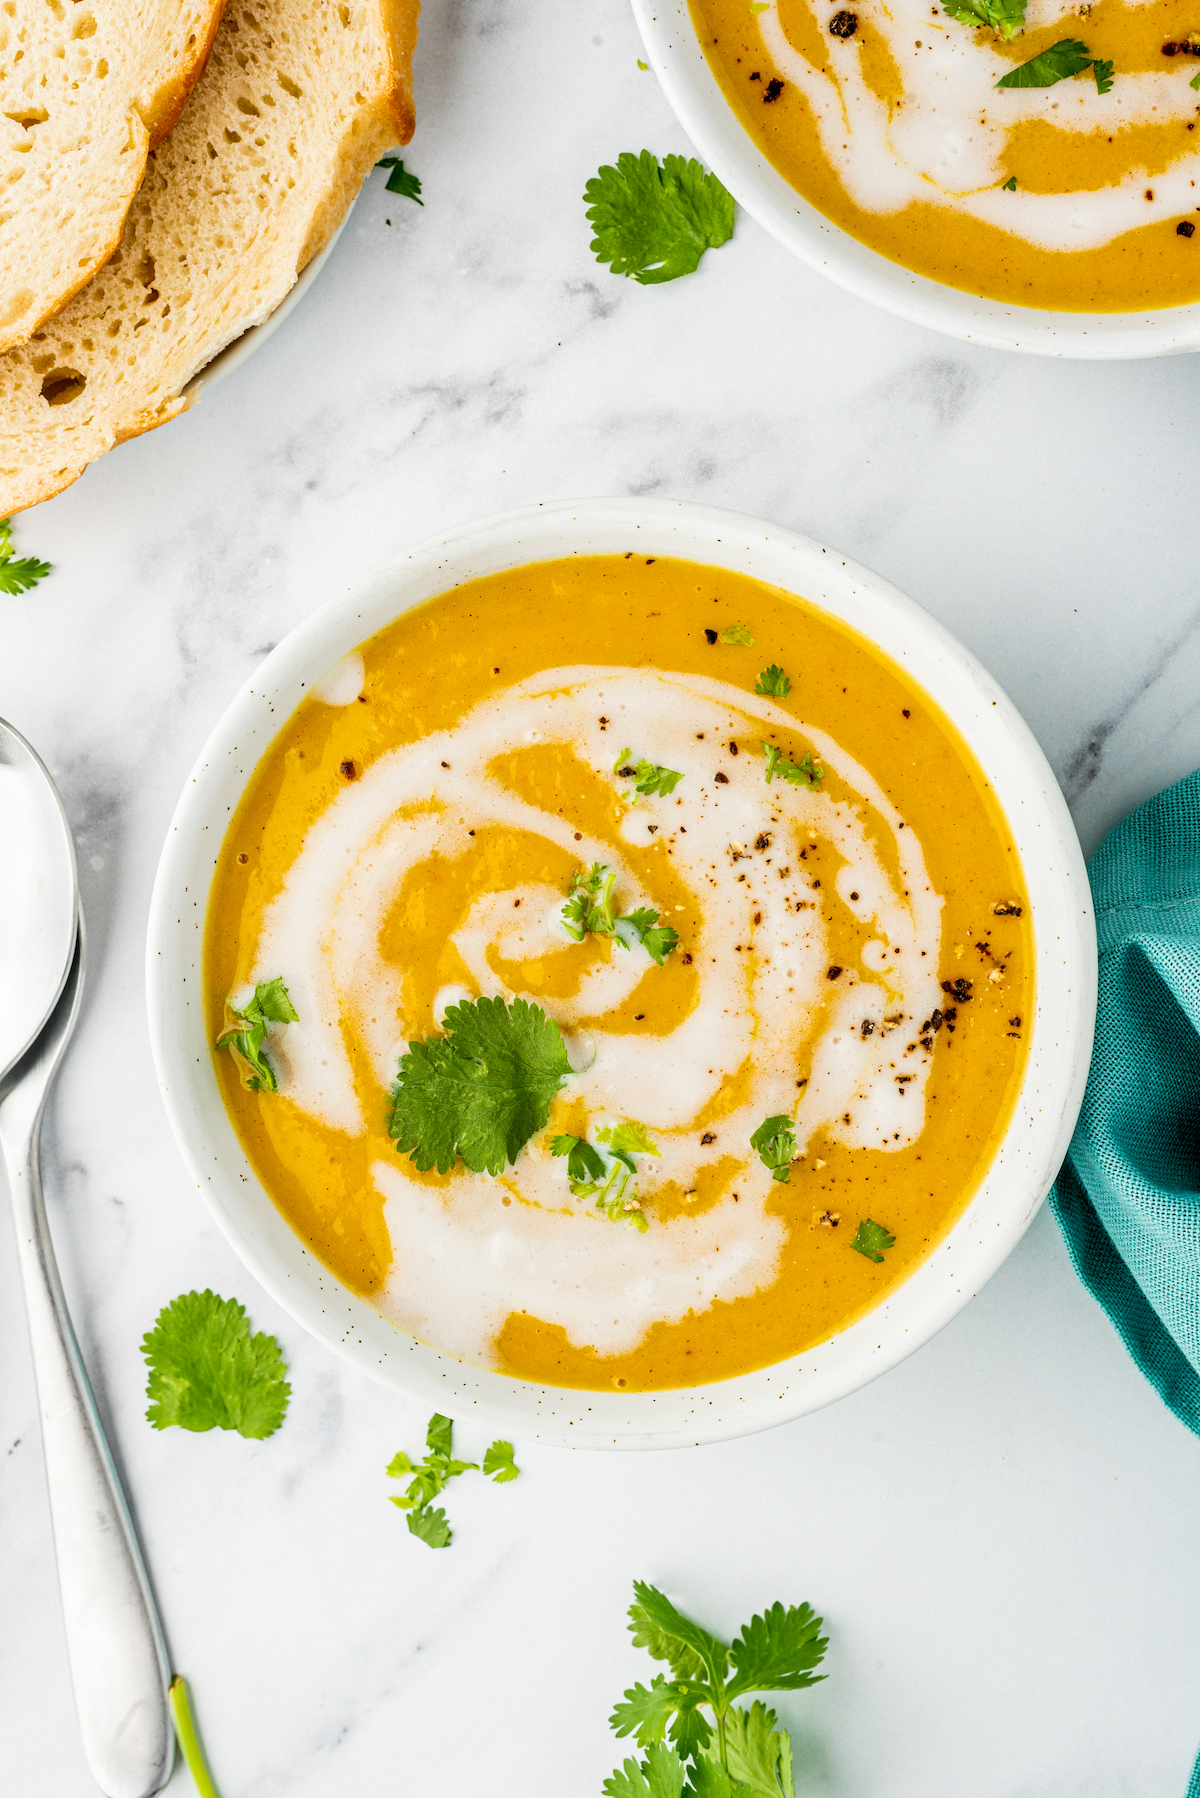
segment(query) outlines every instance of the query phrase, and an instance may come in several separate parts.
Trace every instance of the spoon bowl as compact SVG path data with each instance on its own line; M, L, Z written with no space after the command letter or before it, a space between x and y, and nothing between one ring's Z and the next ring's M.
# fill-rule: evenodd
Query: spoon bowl
M0 862L0 1080L11 1070L33 1043L53 1011L71 968L76 936L77 875L72 836L57 790L40 758L20 733L0 718L0 840L6 847Z

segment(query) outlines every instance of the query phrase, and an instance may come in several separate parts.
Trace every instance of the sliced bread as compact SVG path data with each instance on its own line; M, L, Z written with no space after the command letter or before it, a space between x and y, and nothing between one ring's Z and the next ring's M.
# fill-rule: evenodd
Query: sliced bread
M208 55L224 0L9 0L0 7L0 351L25 340L42 322L75 294L115 250L132 200L142 181L148 153L170 132Z
M227 344L270 314L333 233L381 151L412 136L411 63L419 0L230 0L207 64L173 132L151 157L117 252L79 295L21 346L0 357L0 517L53 495L114 444L168 421L187 406L182 392L190 378Z

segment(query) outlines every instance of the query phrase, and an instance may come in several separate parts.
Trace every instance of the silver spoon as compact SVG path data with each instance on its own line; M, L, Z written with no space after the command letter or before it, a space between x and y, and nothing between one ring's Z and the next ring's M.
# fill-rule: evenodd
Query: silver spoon
M56 1263L41 1190L38 1143L45 1100L78 1016L84 974L85 946L72 835L49 772L23 737L0 719L0 1002L0 1149L9 1183L41 1418L44 1452L69 1662L86 1760L106 1798L150 1798L166 1784L175 1763L167 1655L144 1566L74 1333Z

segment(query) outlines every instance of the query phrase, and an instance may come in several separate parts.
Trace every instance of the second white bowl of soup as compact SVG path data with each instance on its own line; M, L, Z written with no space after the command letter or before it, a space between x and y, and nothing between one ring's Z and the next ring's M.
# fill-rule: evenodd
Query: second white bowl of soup
M150 1015L164 1093L184 1151L233 1244L284 1305L358 1365L445 1410L521 1435L583 1445L654 1446L726 1436L798 1415L862 1383L928 1339L1000 1263L1031 1218L1064 1154L1087 1071L1095 961L1086 878L1062 799L1031 736L995 685L933 621L873 576L807 539L706 507L599 500L505 515L421 545L369 576L282 643L217 728L179 807L157 883L150 933Z
M847 289L915 322L989 346L1087 359L1155 356L1200 348L1200 104L1191 82L1200 72L1200 36L1177 0L1147 6L1111 0L1066 9L1049 0L966 0L955 12L922 0L873 7L828 0L632 0L652 67L696 149L744 207L789 248ZM1036 85L996 87L1012 78Z

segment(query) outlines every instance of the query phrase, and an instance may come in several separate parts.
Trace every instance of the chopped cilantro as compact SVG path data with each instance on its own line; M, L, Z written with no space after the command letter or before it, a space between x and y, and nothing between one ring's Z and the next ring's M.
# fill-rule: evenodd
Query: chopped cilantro
M556 1136L551 1145L551 1154L568 1157L568 1178L571 1192L577 1197L594 1199L596 1207L611 1220L626 1222L643 1234L648 1226L637 1192L629 1190L630 1181L637 1171L633 1157L638 1154L661 1155L640 1124L627 1121L597 1133L597 1141L607 1148L609 1155L607 1163L585 1139L570 1135Z
M747 626L741 624L726 627L720 630L719 635L720 641L727 646L753 646L754 639Z
M1192 90L1200 90L1200 72L1192 78L1188 85Z
M1102 95L1107 94L1112 89L1114 78L1114 63L1110 60L1094 59L1092 69L1098 93Z
M632 751L628 746L621 752L613 766L613 772L623 779L636 778L634 804L638 796L669 796L684 777L682 773L654 764L644 757L635 762L631 761Z
M661 169L653 153L645 149L638 156L626 151L618 156L616 166L606 165L585 185L586 217L596 233L590 246L598 261L644 285L668 281L693 272L706 249L724 244L733 235L735 202L716 176L705 173L700 162L675 155L665 156Z
M1015 68L995 83L996 88L1046 88L1082 72L1092 65L1093 60L1085 45L1077 40L1061 39L1037 56Z
M1000 31L1007 40L1024 26L1027 0L951 0L951 4L943 7L943 11L956 20L973 28L984 26Z
M769 9L769 0L752 0L749 9L752 15L756 16Z
M568 1158L568 1179L574 1185L600 1181L605 1174L606 1165L602 1157L584 1138L571 1134L560 1134L551 1141L551 1153L555 1156Z
M2 518L0 522L0 594L19 595L29 590L52 572L52 566L33 557L15 558L12 537L12 518Z
M200 1433L218 1427L259 1441L274 1433L283 1421L292 1389L284 1377L287 1371L275 1338L261 1333L251 1336L243 1306L207 1290L183 1294L161 1310L153 1330L144 1337L140 1348L149 1366L147 1420L158 1430L176 1425Z
M881 1263L884 1257L884 1253L894 1245L895 1237L882 1226L869 1219L864 1219L860 1223L851 1247L876 1263Z
M763 741L762 746L766 754L765 782L770 785L776 773L790 784L812 786L825 777L823 765L813 759L811 752L805 752L799 763L794 762L784 756L776 746Z
M575 941L582 941L587 934L609 935L613 933L615 922L612 906L612 891L616 878L615 871L602 864L595 863L586 874L582 869L573 875L566 905L562 908L561 917L565 929Z
M434 1548L449 1547L453 1536L443 1509L433 1508L432 1501L442 1493L450 1480L468 1471L480 1471L479 1464L455 1459L452 1453L452 1419L442 1414L434 1414L429 1421L426 1440L427 1453L421 1462L415 1463L402 1451L398 1452L386 1469L387 1476L393 1478L412 1477L405 1492L389 1501L407 1513L407 1525L411 1533ZM519 1476L511 1441L497 1440L491 1444L484 1457L482 1472L496 1483L505 1483Z
M785 697L791 692L791 681L782 668L773 664L760 673L754 689L755 693L762 696Z
M640 59L637 59L637 65L639 69L644 72L648 71L649 67L648 63L645 62Z
M169 1704L181 1752L200 1798L219 1798L192 1713L187 1683L181 1675L175 1675L171 1681L168 1692Z
M607 1798L795 1798L791 1741L773 1712L757 1699L747 1710L732 1701L751 1692L802 1690L826 1676L816 1673L828 1643L820 1635L821 1621L807 1604L786 1609L779 1603L750 1621L728 1645L683 1615L654 1587L635 1581L630 1627L635 1643L669 1665L672 1678L657 1674L648 1687L640 1683L627 1690L609 1720L618 1737L633 1736L646 1759L628 1758L602 1787Z
M233 1054L244 1084L249 1090L278 1092L278 1083L273 1067L265 1053L264 1046L268 1022L285 1023L299 1021L282 977L258 982L253 996L244 1009L238 1010L227 1001L225 1026L217 1040L217 1047L227 1047Z
M672 952L678 945L678 933L670 926L658 925L659 913L649 908L639 908L617 919L616 940L625 948L629 947L629 938L646 949L657 965L662 966L666 955Z
M797 1156L797 1143L790 1118L785 1115L776 1115L766 1119L750 1137L751 1146L757 1151L764 1166L771 1170L773 1180L788 1183L790 1164Z
M1003 191L1016 191L1018 183L1014 174L1003 184Z
M387 181L385 191L397 194L415 201L419 205L423 206L424 202L421 198L421 182L412 172L405 169L403 161L391 155L382 158L375 166L392 170Z
M419 1171L450 1172L459 1156L471 1171L498 1174L546 1123L553 1098L571 1071L561 1030L539 1007L517 997L509 1009L502 998L482 998L448 1007L443 1020L447 1036L409 1043L409 1054L401 1058L398 1076L391 1090L390 1133L401 1152L408 1152Z

